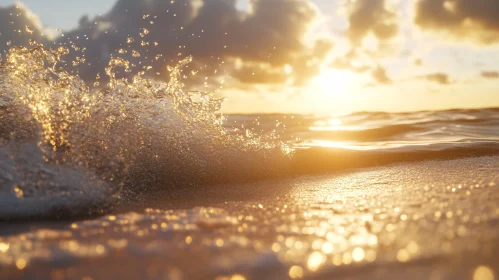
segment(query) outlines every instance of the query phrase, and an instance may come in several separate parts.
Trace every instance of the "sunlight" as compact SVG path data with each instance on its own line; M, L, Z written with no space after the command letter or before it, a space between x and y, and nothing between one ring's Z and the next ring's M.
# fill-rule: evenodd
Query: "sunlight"
M319 75L311 80L311 86L318 89L321 95L331 95L344 94L351 85L353 80L353 76L350 72L330 69L324 71Z
M464 278L476 280L499 280L499 83L499 0L21 0L0 0L0 279L154 279L159 278L236 280L259 279L391 279Z
M327 114L351 111L352 105L358 102L355 92L359 89L356 85L357 75L349 71L326 68L322 70L319 75L311 79L308 85L308 100L310 103L316 114L323 113Z
M343 130L342 123L343 122L339 119L333 119L335 118L324 121L325 120L316 121L311 127L310 125L309 130L314 131L334 131Z

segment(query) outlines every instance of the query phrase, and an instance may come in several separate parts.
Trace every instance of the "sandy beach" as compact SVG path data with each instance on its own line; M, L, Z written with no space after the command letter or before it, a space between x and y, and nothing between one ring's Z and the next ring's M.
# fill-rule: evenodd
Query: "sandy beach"
M318 176L304 176L291 179L236 185L225 185L193 189L169 190L163 194L155 194L144 203L136 202L120 205L112 215L71 222L46 222L2 223L0 230L0 263L2 279L279 279L295 278L316 279L400 279L402 275L406 279L493 279L497 272L499 216L499 172L499 157L481 157L446 161L429 161L353 170Z

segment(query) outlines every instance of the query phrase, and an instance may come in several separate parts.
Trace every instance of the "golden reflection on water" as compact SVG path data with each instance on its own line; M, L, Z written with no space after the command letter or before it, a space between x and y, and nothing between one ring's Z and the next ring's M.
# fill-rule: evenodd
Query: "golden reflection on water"
M6 243L0 242L0 253L5 253L9 250L10 244Z
M356 145L352 145L346 142L335 141L323 140L311 140L306 143L306 146L313 147L335 148L348 149L362 149L366 150L370 148L368 147L364 147Z
M316 251L309 256L307 263L307 266L310 271L314 271L318 270L321 265L323 265L326 260L325 256L320 252Z
M494 280L495 278L494 272L488 267L486 266L478 266L475 270L473 276L473 280Z
M26 267L27 263L27 260L23 258L18 258L20 259L17 259L15 263L16 267L20 270L22 270Z
M342 126L342 121L339 119L330 119L326 121L321 120L316 122L311 126L309 128L310 131L328 131L343 130L347 130L348 128Z
M246 280L246 279L243 275L239 274L233 274L235 275L227 276L220 276L215 279L216 280Z
M434 136L436 129L425 132L405 130L403 126L408 124L399 122L396 120L373 120L363 121L334 118L318 120L308 127L308 134L304 134L300 138L302 142L296 144L297 147L317 147L362 150L369 150L395 148L436 145L441 144L447 144L462 141L464 136L459 133L449 133L442 135ZM493 136L490 140L496 140ZM489 138L485 136L483 139Z
M355 248L352 253L352 257L355 262L359 262L363 260L365 257L365 253L363 249L361 248Z
M289 269L289 276L293 279L298 279L303 277L303 268L299 266L295 265Z

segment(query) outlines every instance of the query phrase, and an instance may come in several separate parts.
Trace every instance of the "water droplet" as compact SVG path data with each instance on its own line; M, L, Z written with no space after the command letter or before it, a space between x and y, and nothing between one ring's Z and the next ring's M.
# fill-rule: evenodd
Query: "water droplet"
M224 240L220 238L216 240L215 244L219 247L223 247L225 242L224 241Z
M31 33L29 34L33 34L34 30L32 28L28 26L26 26L26 32Z
M132 56L135 57L140 57L141 56L140 52L136 51L137 50L132 50Z
M9 250L10 246L10 244L8 243L0 242L0 251L1 253L5 253Z
M289 270L289 276L293 279L299 279L303 277L303 268L295 265L296 266L292 266Z
M365 251L361 248L355 248L352 253L352 257L355 262L359 262L363 260L365 257Z
M494 273L489 267L485 266L478 266L475 270L473 276L473 280L494 280L495 278Z
M307 262L307 266L310 271L315 271L325 262L325 258L323 254L317 251L314 251L309 257Z
M26 266L27 265L27 261L23 258L19 258L18 260L17 258L15 265L16 263L16 266L19 270L23 270Z
M15 188L14 186L14 190L16 197L21 198L25 195L24 194L22 190L21 188L20 190L20 188L16 186Z
M322 246L322 252L324 252L326 254L331 254L333 251L333 247L332 243L328 242L325 242Z
M397 256L396 256L398 261L404 263L408 261L409 259L409 254L406 249L400 249L397 254Z

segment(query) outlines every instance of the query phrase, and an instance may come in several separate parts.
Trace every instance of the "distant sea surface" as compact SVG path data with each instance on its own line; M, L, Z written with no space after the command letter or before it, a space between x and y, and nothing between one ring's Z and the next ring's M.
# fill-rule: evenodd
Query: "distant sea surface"
M425 111L405 113L365 112L333 116L283 115L279 114L265 115L228 115L224 127L233 133L242 133L249 130L261 133L275 132L283 141L287 141L296 151L295 156L301 157L302 162L296 162L296 168L313 172L318 172L330 169L338 169L409 161L447 159L499 154L499 108L488 108L486 109L462 109L439 111ZM317 165L315 170L307 165Z

